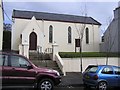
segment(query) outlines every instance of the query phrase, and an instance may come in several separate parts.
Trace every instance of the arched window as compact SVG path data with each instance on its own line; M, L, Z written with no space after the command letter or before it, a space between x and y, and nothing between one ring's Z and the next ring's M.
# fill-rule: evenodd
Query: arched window
M87 27L85 32L86 34L86 44L89 44L89 29Z
M49 43L52 43L53 41L53 28L50 24L49 31Z
M72 36L71 27L69 25L68 30L68 43L72 43Z

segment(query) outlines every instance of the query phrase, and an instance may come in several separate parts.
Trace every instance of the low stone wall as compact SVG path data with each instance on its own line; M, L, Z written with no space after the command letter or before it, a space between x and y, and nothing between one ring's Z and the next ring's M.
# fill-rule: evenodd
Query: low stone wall
M63 67L65 72L81 72L80 64L81 66L80 58L62 58L64 65ZM82 62L84 62L82 64L83 72L87 66L90 65L106 65L106 62L107 58L105 57L93 57L85 58L86 57L82 58ZM109 58L108 59L108 65L117 65L118 66L119 65L120 67L120 59L119 61L120 58L115 57L111 57Z

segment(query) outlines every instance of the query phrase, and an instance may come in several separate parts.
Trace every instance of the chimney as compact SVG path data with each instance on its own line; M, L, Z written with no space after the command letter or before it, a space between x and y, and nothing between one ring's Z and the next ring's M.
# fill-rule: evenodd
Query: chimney
M120 0L118 3L118 9L120 6Z
M120 1L118 2L118 6L114 11L114 17L116 20L119 16L120 8Z

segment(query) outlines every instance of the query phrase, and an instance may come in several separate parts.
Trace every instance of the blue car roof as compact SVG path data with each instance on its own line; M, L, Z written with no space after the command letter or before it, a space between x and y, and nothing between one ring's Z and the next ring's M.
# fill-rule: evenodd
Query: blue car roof
M120 67L120 66L110 65L89 65L89 66L93 67L91 66L102 67L108 66L113 67Z

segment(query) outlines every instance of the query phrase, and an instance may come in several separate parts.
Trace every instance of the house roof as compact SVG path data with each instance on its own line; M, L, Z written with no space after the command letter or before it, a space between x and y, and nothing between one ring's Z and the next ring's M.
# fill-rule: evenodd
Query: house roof
M60 14L52 13L42 12L28 11L14 10L13 9L13 13L12 18L16 18L27 19L31 19L34 15L36 19L39 20L55 21L67 22L76 23L83 23L90 24L101 25L101 23L100 23L91 17L79 16L74 15Z

